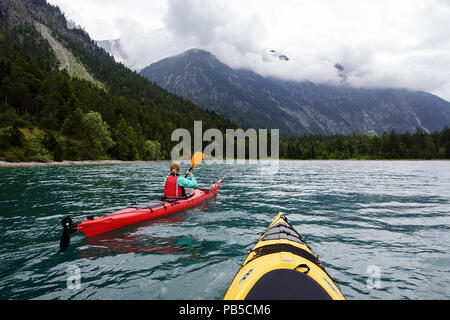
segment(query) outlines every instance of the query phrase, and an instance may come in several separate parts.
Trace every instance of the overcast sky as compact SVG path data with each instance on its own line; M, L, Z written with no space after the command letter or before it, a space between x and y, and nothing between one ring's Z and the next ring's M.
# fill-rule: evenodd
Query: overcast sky
M139 68L171 55L177 54L194 47L210 51L225 63L235 68L242 67L249 68L261 74L302 81L307 80L318 83L337 84L345 83L357 87L393 87L428 91L450 101L450 0L282 0L276 1L252 0L101 0L47 0L53 4L59 6L67 17L83 27L95 40L120 39L130 58L129 62ZM273 49L289 57L289 62L271 58L268 53ZM343 66L343 72L335 67L336 62Z

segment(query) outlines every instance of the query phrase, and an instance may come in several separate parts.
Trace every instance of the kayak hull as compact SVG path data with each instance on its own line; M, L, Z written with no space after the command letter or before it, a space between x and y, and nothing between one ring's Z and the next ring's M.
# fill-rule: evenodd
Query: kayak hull
M194 194L187 199L180 199L173 201L161 201L161 205L156 207L148 208L129 207L104 216L85 220L76 226L76 231L80 231L89 237L107 232L130 225L157 218L169 215L179 211L187 209L205 201L217 193L217 192L223 179L220 179L209 188L207 189L195 189Z
M231 283L225 295L224 300L345 300L339 286L334 282L318 259L301 237L289 223L281 212L260 238L247 257Z

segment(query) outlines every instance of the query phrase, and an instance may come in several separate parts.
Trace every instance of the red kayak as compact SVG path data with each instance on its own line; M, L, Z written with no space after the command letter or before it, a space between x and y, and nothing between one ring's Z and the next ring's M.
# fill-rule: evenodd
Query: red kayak
M79 230L87 236L92 236L114 230L119 228L168 215L191 207L210 198L212 196L216 194L222 181L222 178L209 187L195 189L192 195L185 199L169 199L153 200L132 206L107 215L95 218L92 216L78 224L73 222L70 217L63 218L62 223L64 229L60 245L62 251L68 246L70 240L69 234Z

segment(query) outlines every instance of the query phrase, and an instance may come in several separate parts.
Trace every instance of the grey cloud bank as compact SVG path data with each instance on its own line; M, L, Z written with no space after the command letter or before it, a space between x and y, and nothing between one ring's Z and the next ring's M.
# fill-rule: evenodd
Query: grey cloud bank
M222 61L234 68L248 68L264 76L270 76L297 81L309 81L325 84L372 88L403 88L428 91L450 101L450 21L450 0L398 0L394 1L346 0L293 1L235 0L193 0L123 1L80 0L75 2L66 0L49 0L53 4L59 5L68 17L84 27L97 40L120 38L122 47L129 58L126 63L135 69L139 69L168 56L174 55L195 47L210 51ZM271 49L284 53L290 60L267 59Z

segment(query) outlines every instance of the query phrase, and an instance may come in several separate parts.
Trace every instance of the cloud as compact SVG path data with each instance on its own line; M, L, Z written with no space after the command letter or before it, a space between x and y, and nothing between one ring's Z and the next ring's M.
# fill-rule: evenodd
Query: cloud
M51 3L60 5L67 15L85 28L94 39L121 38L125 50L131 58L129 63L138 68L143 67L164 57L177 54L194 47L209 50L225 63L235 68L248 68L262 75L298 81L308 81L336 85L345 84L356 87L390 87L429 91L450 100L450 36L450 0L339 0L320 0L316 1L298 0L271 1L265 0L161 0L157 1L81 0L75 2L67 0L50 0ZM265 58L271 49L289 56L289 61ZM344 70L337 70L336 64L340 65Z
M148 30L143 24L128 18L122 18L114 20L114 25L120 32L119 38L122 49L127 53L128 59L124 62L135 69L140 69L150 64L151 63L172 55L176 52L178 52L178 48L171 39L170 33L165 28L160 28Z
M201 0L168 0L168 11L165 20L167 29L174 35L179 38L176 40L185 39L197 43L200 45L207 45L215 41L219 30L221 28L227 23L226 8L214 2Z
M256 14L241 15L241 7L236 1L224 2L201 0L169 0L167 13L164 18L167 30L175 43L177 44L181 51L194 47L211 51L220 59L233 67L248 67L248 61L256 55L260 58L263 51L261 43L265 38L265 27Z

